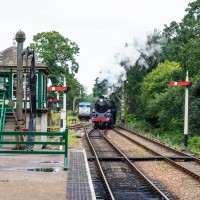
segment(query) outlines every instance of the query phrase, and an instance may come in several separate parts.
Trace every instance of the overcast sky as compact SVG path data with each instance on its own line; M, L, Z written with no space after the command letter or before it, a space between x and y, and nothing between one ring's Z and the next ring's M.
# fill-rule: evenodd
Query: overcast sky
M0 40L0 51L12 46L15 33L21 29L26 35L26 40L23 47L27 47L32 40L33 36L40 32L55 31L77 43L80 48L80 53L77 59L79 66L79 72L76 76L79 82L88 88L88 93L91 93L94 81L100 74L98 73L107 67L113 74L117 72L118 68L113 67L115 54L122 51L125 43L131 43L134 38L140 39L155 29L163 30L165 24L169 25L170 22L175 21L180 22L185 14L185 10L190 2L194 0L35 0L31 1L23 0L1 0L0 6L1 10L0 25L1 25Z

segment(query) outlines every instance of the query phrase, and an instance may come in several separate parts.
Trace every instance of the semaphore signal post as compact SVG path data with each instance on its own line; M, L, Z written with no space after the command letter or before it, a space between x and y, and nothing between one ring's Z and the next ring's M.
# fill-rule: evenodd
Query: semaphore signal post
M185 86L185 106L184 121L184 146L187 147L188 143L188 112L189 96L189 92L188 90L191 85L192 87L192 82L189 81L188 72L187 70L186 77L186 81L184 82L169 82L169 85L172 86Z
M67 114L66 105L66 92L67 94L70 90L70 87L67 87L66 84L66 80L64 77L64 87L53 87L51 86L47 88L48 91L52 91L63 92L63 109L61 111L60 129L60 132L63 132L66 128L66 112ZM60 144L60 150L62 150L62 146ZM51 101L58 102L57 100L53 100ZM60 136L60 140L62 143L62 139Z

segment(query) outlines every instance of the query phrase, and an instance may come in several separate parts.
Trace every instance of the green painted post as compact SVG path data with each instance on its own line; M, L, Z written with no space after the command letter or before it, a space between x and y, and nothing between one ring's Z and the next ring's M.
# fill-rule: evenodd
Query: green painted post
M5 117L5 113L6 115L5 110L5 90L1 91L3 92L3 97L1 110L0 123L0 131L3 132L4 131ZM3 135L1 135L0 138L0 142L3 141ZM2 149L2 144L0 144L0 149Z
M1 135L0 137L0 141L1 143L3 139L3 135ZM0 151L2 148L2 144L0 144Z
M42 73L39 69L38 74L38 79L37 83L38 91L38 108L41 109L42 107L42 96L43 88L42 77Z
M64 170L67 170L68 168L68 130L66 127L65 132L65 147L64 162Z

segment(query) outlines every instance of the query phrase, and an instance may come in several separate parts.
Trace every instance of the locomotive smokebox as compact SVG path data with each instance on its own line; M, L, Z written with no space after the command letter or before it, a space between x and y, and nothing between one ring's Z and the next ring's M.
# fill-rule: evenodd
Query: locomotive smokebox
M94 108L92 112L92 122L94 126L94 128L103 128L103 129L107 128L111 128L116 122L116 109L115 102L112 100L106 97L99 97L101 98L97 100L94 106Z

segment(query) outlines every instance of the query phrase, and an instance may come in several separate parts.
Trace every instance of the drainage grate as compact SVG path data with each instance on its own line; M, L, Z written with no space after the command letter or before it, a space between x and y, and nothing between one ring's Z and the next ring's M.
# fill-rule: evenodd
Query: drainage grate
M90 200L96 199L95 196L91 178L89 171L88 163L87 163L85 150L71 150L70 153L69 169L68 173L67 188L67 199L70 200L81 200L85 199Z
M32 167L34 168L29 168L15 167L12 167L8 168L1 168L0 170L5 171L18 171L25 172L23 171L32 172L48 172L57 173L62 170L61 169L60 167L52 167L46 168L42 167L38 168Z

